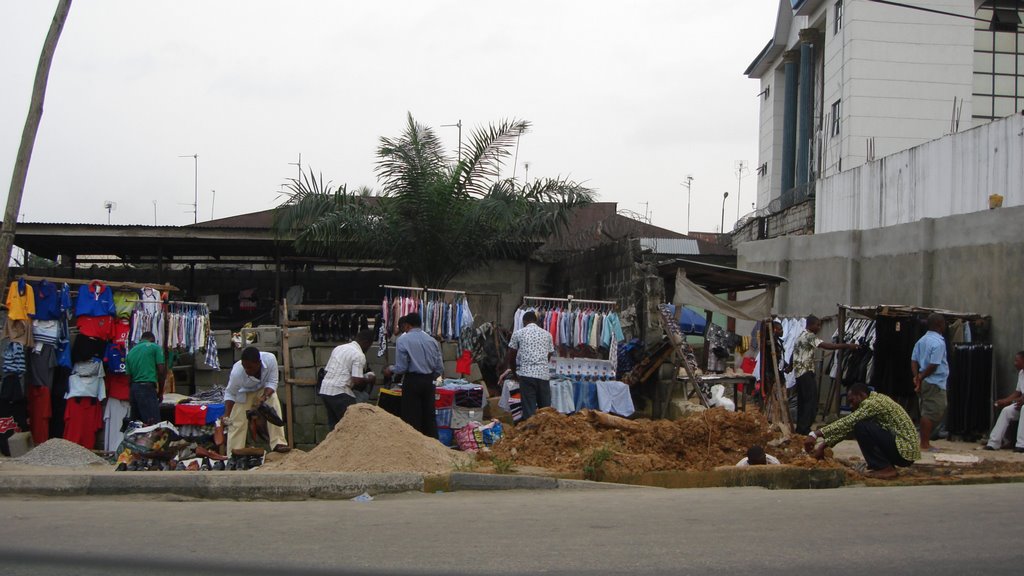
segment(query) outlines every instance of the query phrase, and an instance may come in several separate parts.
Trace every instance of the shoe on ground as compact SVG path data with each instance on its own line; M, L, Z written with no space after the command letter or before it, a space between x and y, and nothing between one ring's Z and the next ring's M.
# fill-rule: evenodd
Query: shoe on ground
M899 475L895 468L890 467L885 469L877 470L871 470L866 473L866 476L870 478L877 479L888 480L897 478Z
M272 451L279 453L286 453L290 452L291 448L287 445L285 444L281 444L274 447ZM1024 449L1021 450L1024 451Z
M983 448L983 450L991 451L995 451L997 449L992 447L986 444Z
M1013 450L1013 452L1018 453L1024 453L1024 448L1018 447L1014 447Z

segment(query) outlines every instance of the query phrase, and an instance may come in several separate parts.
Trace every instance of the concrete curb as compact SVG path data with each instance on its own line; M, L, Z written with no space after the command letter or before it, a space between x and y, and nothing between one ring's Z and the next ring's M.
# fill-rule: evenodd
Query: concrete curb
M30 495L64 497L94 496L153 495L174 495L201 499L224 500L264 500L283 501L317 499L348 499L368 491L371 495L415 491L422 491L424 484L423 476L418 474L387 474L329 473L281 474L276 473L242 474L230 472L144 472L138 473L62 475L14 474L0 476L0 492L9 495Z

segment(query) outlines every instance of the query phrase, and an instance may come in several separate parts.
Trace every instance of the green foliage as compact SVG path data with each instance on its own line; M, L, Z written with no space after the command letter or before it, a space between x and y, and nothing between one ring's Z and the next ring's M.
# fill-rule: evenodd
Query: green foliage
M286 202L276 212L276 227L280 235L293 236L296 249L306 254L351 259L380 260L409 274L410 280L426 286L443 288L459 273L483 267L495 259L525 257L538 243L564 230L571 209L592 202L592 191L575 182L559 178L540 179L524 184L498 176L516 141L530 127L526 121L508 120L472 131L460 159L449 160L434 130L418 123L409 114L405 130L398 138L380 138L376 171L381 189L376 196L365 188L349 192L345 185L337 186L311 173L289 182Z
M613 458L614 453L610 446L605 445L592 451L585 460L583 470L584 479L598 481L604 478L604 464Z
M496 474L509 474L515 471L514 465L514 461L505 459L495 456L493 456L491 461Z

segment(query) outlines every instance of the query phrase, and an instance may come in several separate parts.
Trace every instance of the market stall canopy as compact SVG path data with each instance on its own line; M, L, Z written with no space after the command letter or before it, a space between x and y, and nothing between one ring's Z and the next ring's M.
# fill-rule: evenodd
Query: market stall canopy
M707 321L703 315L691 309L681 306L678 321L681 331L685 334L701 335L705 334ZM676 314L676 306L672 305L670 309L673 316Z
M659 271L663 277L675 272L674 295L671 302L678 306L689 305L724 314L729 317L753 321L758 321L770 316L774 298L775 287L787 280L783 277L680 259L659 263ZM759 294L743 301L729 301L715 296L723 293L747 291L764 290Z
M838 305L841 309L857 315L873 319L879 316L895 316L899 317L914 316L921 316L936 312L947 318L966 320L982 320L990 317L976 313L958 312L941 309L903 305L883 305L861 306Z

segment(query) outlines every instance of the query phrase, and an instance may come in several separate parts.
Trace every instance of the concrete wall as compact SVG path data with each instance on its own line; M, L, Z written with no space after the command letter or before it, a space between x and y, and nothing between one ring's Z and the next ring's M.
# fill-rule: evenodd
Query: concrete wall
M995 346L997 385L1000 394L1007 394L1017 382L1011 361L1014 352L1024 348L1024 308L1021 304L1021 286L1024 276L1024 205L937 219L925 219L912 223L871 230L837 232L807 236L792 236L741 244L738 250L738 267L780 275L790 280L776 294L776 311L782 315L835 314L838 303L857 305L904 304L992 315L992 342Z
M1019 114L919 146L819 181L816 187L815 229L818 233L889 226L910 222L926 217L934 218L986 210L990 193L1004 195L1004 206L1024 206L1024 115Z

